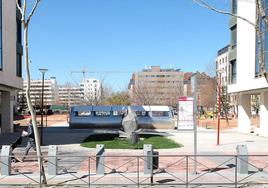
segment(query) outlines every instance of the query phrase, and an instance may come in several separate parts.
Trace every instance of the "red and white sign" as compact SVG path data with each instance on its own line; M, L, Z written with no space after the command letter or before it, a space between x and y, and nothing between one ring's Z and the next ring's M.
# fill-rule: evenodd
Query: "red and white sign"
M183 96L178 98L178 116L177 129L185 129L190 130L194 128L194 99L191 97L185 97Z

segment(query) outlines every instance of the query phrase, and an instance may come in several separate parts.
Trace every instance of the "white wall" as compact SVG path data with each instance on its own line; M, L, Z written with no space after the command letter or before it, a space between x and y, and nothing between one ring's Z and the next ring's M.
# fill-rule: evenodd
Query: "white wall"
M4 0L2 4L2 38L3 44L2 42L3 64L3 69L0 73L0 84L15 88L19 88L22 89L22 78L16 76L16 5L15 0Z
M237 19L237 83L235 84L229 85L228 90L229 93L235 92L246 91L255 89L268 88L268 84L265 78L255 78L255 37L256 33L254 27L248 23L240 19ZM247 19L254 23L255 23L256 10L254 0L246 1L238 0L238 15Z
M228 55L229 51L228 51L224 53L218 56L217 55L216 62L216 70L218 73L222 73L219 75L221 75L221 79L224 80L220 83L224 86L226 86L228 82L228 73L229 75L228 66L229 62Z

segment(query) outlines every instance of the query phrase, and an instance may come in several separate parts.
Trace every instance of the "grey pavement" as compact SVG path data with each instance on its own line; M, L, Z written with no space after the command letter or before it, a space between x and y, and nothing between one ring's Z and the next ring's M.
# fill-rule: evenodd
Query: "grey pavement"
M260 153L264 154L267 153L268 155L268 138L266 137L257 136L253 134L245 134L237 133L236 129L224 130L220 131L220 143L221 144L217 145L217 131L215 130L202 128L198 128L197 139L197 149L199 154L208 153L213 154L220 154L224 153L229 154L236 154L236 145L247 145L248 150L249 154ZM181 143L185 146L176 150L180 152L187 153L193 153L194 136L192 131L188 131L173 130L168 132L174 136L169 137L179 143Z
M85 129L70 129L65 125L62 126L59 126L44 128L44 142L45 146L42 146L42 151L46 157L48 145L58 145L59 149L59 160L60 171L59 172L63 178L68 178L70 172L79 173L82 168L83 170L83 163L86 170L88 163L84 163L88 158L87 156L95 154L95 148L84 148L80 146L80 142L84 140L88 135L96 133L107 133L104 129L99 130ZM236 154L236 146L239 144L246 144L248 148L249 154L257 154L268 155L268 138L258 136L251 134L238 134L235 129L221 131L220 138L220 145L216 146L217 132L210 129L198 128L198 154ZM159 149L160 155L189 155L193 154L193 132L189 131L171 130L153 130L155 131L159 131L160 133L167 132L168 137L184 145L182 148L170 149ZM125 150L121 149L115 150L106 149L106 155L142 155L142 150ZM15 133L11 134L2 134L0 137L0 145L4 145L9 144L19 136L19 133ZM217 164L227 159L223 158L207 157L208 163ZM3 179L11 181L15 179L19 180L19 175L14 175L0 179L0 186ZM17 155L23 154L24 145L23 145L15 149L14 153ZM24 168L23 165L27 165L31 163L30 159L28 162L15 166L15 168ZM92 185L92 187L115 187L112 185L107 185L103 186L99 185ZM210 185L209 186L203 185L195 186L188 186L190 187L219 187ZM251 185L243 187L265 187L262 185ZM71 185L67 183L61 186L64 187L73 187L76 185ZM150 186L148 187L163 187L164 184L160 185ZM108 132L113 133L118 132L115 130L109 130ZM234 187L229 185L224 186L219 186L221 187ZM167 185L164 187L175 187L172 185ZM122 187L134 187L126 185ZM34 155L33 150L30 154ZM33 174L29 176L34 176L37 174ZM68 173L64 174L67 169ZM233 161L228 162L233 164ZM116 187L121 187L118 184ZM77 187L84 187L81 185ZM139 187L146 187L145 185ZM174 186L179 187L181 186Z

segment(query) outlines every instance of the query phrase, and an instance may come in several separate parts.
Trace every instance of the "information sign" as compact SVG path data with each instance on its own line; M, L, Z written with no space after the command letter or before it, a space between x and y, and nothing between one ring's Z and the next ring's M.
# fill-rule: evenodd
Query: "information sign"
M177 129L182 129L193 130L194 128L194 99L191 97L179 97L178 100L178 116Z

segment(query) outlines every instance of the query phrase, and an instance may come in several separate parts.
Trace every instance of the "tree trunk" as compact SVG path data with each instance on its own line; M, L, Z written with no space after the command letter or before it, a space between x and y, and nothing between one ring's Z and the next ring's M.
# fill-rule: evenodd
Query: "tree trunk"
M36 146L37 156L39 169L41 174L43 178L43 183L47 184L46 183L46 178L44 170L42 156L39 137L39 133L36 122L36 115L31 102L30 95L30 84L31 86L30 79L30 71L29 67L28 50L28 25L24 22L22 23L24 32L23 34L24 36L24 46L23 44L24 52L24 58L26 74L26 80L27 84L26 89L26 94L27 104L31 115L34 133L35 140Z

